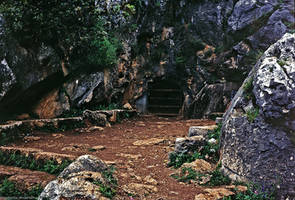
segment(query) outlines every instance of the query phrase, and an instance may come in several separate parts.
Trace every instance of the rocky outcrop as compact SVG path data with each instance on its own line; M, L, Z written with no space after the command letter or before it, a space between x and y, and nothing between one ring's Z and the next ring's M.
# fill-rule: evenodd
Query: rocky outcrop
M66 198L70 198L97 199L104 200L109 199L102 196L99 184L106 184L107 182L106 178L101 174L108 169L106 164L104 162L93 156L87 155L79 157L76 161L71 164L58 176L56 180L52 181L46 186L44 190L39 197L39 199L50 199L57 200Z
M294 117L295 106L294 102L295 98L295 78L294 74L295 64L295 34L285 34L282 38L268 49L257 63L234 98L229 109L224 116L222 131L221 142L222 168L225 174L229 175L233 179L241 181L249 181L260 184L270 190L274 186L277 190L278 195L277 199L291 199L295 198L295 166Z
M236 1L220 1L216 2L208 1L171 1L167 0L157 4L152 1L146 3L140 18L138 33L136 44L140 50L136 54L136 61L131 65L137 69L126 67L129 72L134 77L136 96L145 96L150 83L159 80L172 78L180 86L184 96L183 111L184 116L197 118L202 117L207 117L213 112L224 112L233 95L249 72L261 53L285 33L294 30L294 16L291 8L295 6L293 1L278 2L274 1L261 2L244 0ZM138 98L138 103L140 106L143 98ZM277 33L273 38L272 33Z
M109 28L121 27L122 50L117 66L112 69L106 69L100 72L83 69L69 80L64 79L60 64L60 60L53 48L42 44L37 44L33 47L20 44L10 36L6 37L2 17L0 21L0 32L1 36L0 47L0 112L9 114L17 112L30 112L41 118L56 117L65 111L73 108L88 107L99 104L107 104L113 102L120 104L130 103L134 108L137 104L142 111L146 112L145 105L150 83L165 79L171 79L178 84L184 96L184 116L197 118L206 117L213 112L224 112L231 97L231 91L238 87L228 88L226 84L240 85L251 69L253 64L264 50L281 37L284 33L294 31L294 1L288 0L282 2L277 0L263 1L238 0L202 1L167 0L159 1L142 1L136 4L135 11L127 14L122 11L114 13L118 5L123 8L134 1L109 0L95 3L102 16L111 22Z

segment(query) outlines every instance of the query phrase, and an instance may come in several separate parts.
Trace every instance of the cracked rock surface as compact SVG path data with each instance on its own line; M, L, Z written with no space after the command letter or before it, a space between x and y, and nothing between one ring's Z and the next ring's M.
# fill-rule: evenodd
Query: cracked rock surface
M294 117L295 97L295 78L294 74L295 66L295 34L285 34L282 38L268 49L257 63L234 98L230 107L224 116L221 139L222 159L222 170L233 179L244 181L249 181L260 184L271 190L274 185L278 190L278 195L277 199L291 199L295 198L295 152L294 127L295 121ZM251 114L254 119L250 121ZM253 111L259 111L255 115Z

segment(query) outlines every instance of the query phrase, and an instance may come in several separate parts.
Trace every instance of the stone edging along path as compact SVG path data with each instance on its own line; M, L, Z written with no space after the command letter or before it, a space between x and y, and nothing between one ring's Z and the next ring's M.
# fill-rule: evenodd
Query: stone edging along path
M103 127L108 126L112 123L115 123L127 117L131 117L137 115L137 111L133 110L113 109L115 110L95 110L97 111L85 110L82 116L74 117L63 118L43 119L38 119L15 121L8 121L6 124L0 125L0 145L5 145L3 144L16 140L14 139L22 138L28 135L33 131L38 130L46 132L62 131L74 129L79 128L84 128L90 126L96 126Z

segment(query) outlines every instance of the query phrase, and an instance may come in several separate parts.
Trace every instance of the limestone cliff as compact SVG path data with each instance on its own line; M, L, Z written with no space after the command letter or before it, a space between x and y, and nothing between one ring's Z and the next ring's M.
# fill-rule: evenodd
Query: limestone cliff
M187 117L207 117L216 112L224 112L234 94L262 52L281 37L284 33L294 31L294 1L289 0L281 1L273 0L269 1L231 0L210 1L158 0L140 1L135 12L128 20L121 15L105 16L110 18L114 26L129 25L123 26L122 31L118 34L123 44L123 51L120 56L117 67L99 72L95 71L90 71L74 73L70 72L70 78L65 79L62 75L60 60L52 48L42 44L32 47L24 47L12 38L5 34L5 30L0 25L1 39L1 48L0 83L1 88L0 97L0 112L8 115L27 112L42 118L57 116L67 110L79 107L87 107L104 103L115 102L121 104L129 102L132 106L139 105L147 94L151 83L169 79L178 84L183 96L183 105L182 114ZM126 4L128 1L113 0L96 3L107 13L113 6ZM205 91L216 94L213 98L202 93ZM46 110L48 104L57 105L50 108L50 112ZM1 17L0 24L5 23Z

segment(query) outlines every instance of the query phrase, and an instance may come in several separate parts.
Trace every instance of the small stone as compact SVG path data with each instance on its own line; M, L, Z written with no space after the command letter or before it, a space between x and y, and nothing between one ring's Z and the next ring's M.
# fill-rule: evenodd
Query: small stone
M94 146L90 148L93 149L97 151L106 149L106 147L101 145L97 145L99 146Z
M123 105L124 110L125 109L132 110L133 109L131 105L128 103L127 103Z
M158 185L158 182L149 175L145 177L144 180L145 183L154 185Z
M189 129L188 137L197 136L203 136L207 134L209 130L213 130L218 127L216 125L212 125L210 126L191 126Z
M33 141L37 141L41 139L40 137L34 136L27 136L23 138L25 139L24 140L28 142Z
M102 131L105 129L103 127L97 126L93 126L89 128L88 127L87 132L98 131Z
M215 200L222 199L224 197L231 196L235 194L231 191L227 189L223 188L208 188L203 190L206 192L199 194L195 196L195 200Z
M135 159L136 160L142 157L143 156L139 154L133 155L135 154L128 154L120 153L122 154L117 154L117 156L125 157L126 158L131 159Z
M215 122L217 124L222 123L223 119L223 117L216 117Z
M164 142L166 140L162 138L152 138L150 139L144 140L140 140L133 143L133 145L137 146L148 145L156 145Z
M211 144L217 144L217 140L213 138L212 137L209 141L208 139L208 143Z
M62 134L52 134L52 136L56 138L61 138L65 136Z
M198 159L190 163L184 163L182 166L182 168L191 168L198 172L205 173L207 173L213 171L214 169L210 163L202 159Z
M169 191L169 194L176 195L180 194L179 193L174 191Z
M231 189L233 191L242 192L246 192L248 190L247 186L237 185L228 185L230 186L225 186L226 189Z
M158 192L158 188L154 186L150 185L141 184L135 183L131 183L127 185L125 185L122 187L125 192L132 194L144 195Z

